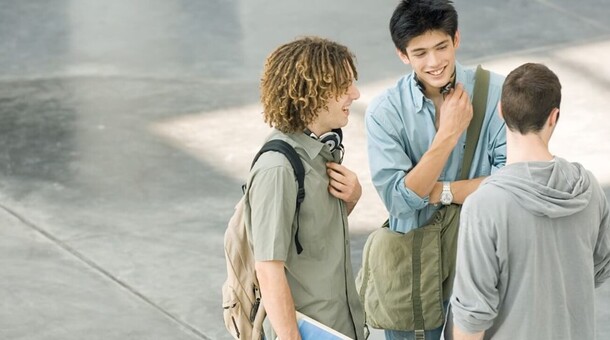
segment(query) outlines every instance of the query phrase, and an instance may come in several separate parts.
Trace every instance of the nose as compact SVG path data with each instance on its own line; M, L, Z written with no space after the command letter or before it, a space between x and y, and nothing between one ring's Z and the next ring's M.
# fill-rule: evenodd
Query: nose
M438 65L439 61L441 58L436 54L437 53L433 51L429 53L428 62L428 63L431 67L435 67Z
M360 95L360 93L358 89L354 83L353 82L350 86L349 90L350 98L351 96L352 100L356 100L359 99Z

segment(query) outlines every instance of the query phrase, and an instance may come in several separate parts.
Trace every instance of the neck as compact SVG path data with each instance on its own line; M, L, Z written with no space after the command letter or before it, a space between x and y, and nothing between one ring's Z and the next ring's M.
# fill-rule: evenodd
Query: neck
M444 95L440 93L440 89L438 88L427 88L424 92L425 97L426 97L431 100L435 103L439 103L442 104L444 97Z
M506 164L510 164L520 162L545 161L549 161L553 159L553 155L549 152L548 143L549 139L542 136L540 134L530 133L523 135L516 132L512 132L507 129L506 137L507 139L507 159Z
M318 137L330 131L332 131L326 127L320 126L320 124L316 121L314 121L306 127L310 132L314 134Z

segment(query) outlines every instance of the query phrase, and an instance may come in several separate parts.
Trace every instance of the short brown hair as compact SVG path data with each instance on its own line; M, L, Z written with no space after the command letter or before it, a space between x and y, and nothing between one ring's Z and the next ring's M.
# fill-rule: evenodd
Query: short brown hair
M315 37L304 37L279 47L267 58L261 82L261 101L263 105L265 122L283 132L288 133L302 131L312 122L316 119L318 112L322 109L327 109L328 98L337 98L346 93L353 80L357 78L357 73L354 63L354 56L347 47L323 38Z
M508 128L512 131L518 131L522 134L540 131L548 118L552 110L560 107L561 97L561 85L558 78L554 72L544 65L533 63L525 63L509 73L502 87L501 102L501 107L502 115Z

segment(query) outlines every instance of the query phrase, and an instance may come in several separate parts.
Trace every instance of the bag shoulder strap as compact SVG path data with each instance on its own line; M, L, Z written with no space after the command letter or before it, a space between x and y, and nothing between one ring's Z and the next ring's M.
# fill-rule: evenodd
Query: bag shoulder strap
M299 155L293 147L283 140L273 139L274 140L267 141L256 155L253 160L251 167L251 169L262 154L269 151L276 151L281 153L288 159L292 166L298 185L298 190L296 200L296 207L297 227L295 235L295 243L298 255L302 252L303 248L298 238L299 226L299 218L300 206L305 197L304 181L305 175L305 170Z
M481 65L478 64L475 75L475 84L473 96L473 117L469 125L467 132L467 137L460 179L468 179L468 175L470 171L471 166L485 114L486 110L490 77L490 72L482 68Z

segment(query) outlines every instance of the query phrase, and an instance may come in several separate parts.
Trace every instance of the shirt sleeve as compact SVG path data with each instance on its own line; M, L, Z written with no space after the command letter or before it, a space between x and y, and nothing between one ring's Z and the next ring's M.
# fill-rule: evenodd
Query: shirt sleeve
M248 194L251 214L251 230L255 261L269 261L273 260L286 261L292 241L292 228L295 215L297 191L298 186L292 168L281 166L276 166L258 171L252 177Z
M506 162L506 129L505 122L501 118L498 111L498 106L500 95L501 86L490 87L490 98L497 98L487 105L493 107L492 114L488 129L489 137L488 135L489 141L487 153L490 159L491 167L491 172L492 174L500 168L504 166Z
M594 255L595 284L596 288L606 281L610 276L610 215L607 201L602 192L601 196L602 202L602 218Z
M470 198L468 198L463 206L460 217L460 230L458 238L458 248L456 263L456 274L451 302L454 323L467 332L474 333L486 330L491 327L498 313L499 300L498 283L500 276L500 266L496 256L496 230L491 221L486 221L480 218L478 214L472 213L469 204Z
M365 122L367 133L369 163L373 184L390 214L396 218L403 219L413 216L417 210L425 208L428 204L428 197L421 197L405 186L404 181L407 172L413 168L414 164L406 152L405 139L395 127L400 126L400 121L392 121L391 116L397 114L389 109L380 105L371 105L366 115Z

